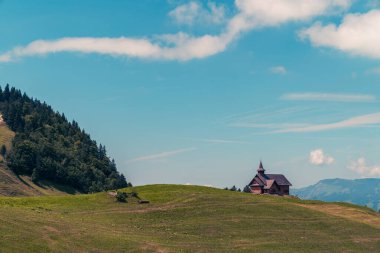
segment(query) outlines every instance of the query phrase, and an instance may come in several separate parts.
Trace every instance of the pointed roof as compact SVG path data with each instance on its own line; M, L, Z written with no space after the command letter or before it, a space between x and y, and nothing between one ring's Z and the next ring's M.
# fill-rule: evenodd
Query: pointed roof
M256 170L260 173L261 171L262 173L266 171L265 170L263 166L262 161L260 161L260 164L258 170Z
M292 185L284 175L280 174L265 174L265 170L261 161L259 167L257 171L258 172L248 185L252 185L264 187L269 187L268 189L275 183L279 186L292 186Z
M287 179L284 175L280 174L266 174L267 177L271 180L275 180L278 185L285 185L292 186L292 185Z

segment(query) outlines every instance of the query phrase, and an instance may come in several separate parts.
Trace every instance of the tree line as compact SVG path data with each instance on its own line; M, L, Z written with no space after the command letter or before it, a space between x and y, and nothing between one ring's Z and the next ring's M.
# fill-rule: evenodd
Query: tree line
M19 175L30 175L33 181L47 180L58 183L68 185L84 193L101 191L125 187L128 185L124 175L118 172L115 161L108 158L105 146L99 145L80 127L76 121L69 122L64 114L55 111L44 102L31 98L17 89L6 84L4 89L0 88L0 111L6 123L15 134L12 144L12 148L8 151L1 148L1 152L6 156L5 160L9 168Z

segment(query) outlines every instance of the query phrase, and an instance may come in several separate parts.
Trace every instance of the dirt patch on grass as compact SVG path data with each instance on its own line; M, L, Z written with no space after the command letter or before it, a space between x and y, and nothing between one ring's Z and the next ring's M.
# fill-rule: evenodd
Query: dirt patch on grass
M60 233L60 231L53 227L49 226L44 226L44 227L48 232L57 233L55 234Z
M151 252L160 253L167 253L171 252L169 251L168 250L164 248L159 245L149 242L150 243L145 243L141 248L142 250Z
M318 211L332 215L340 217L357 222L363 223L380 229L380 214L374 212L370 212L362 210L356 208L352 208L345 206L341 206L337 204L320 204L316 205L310 204L297 204L297 205L310 209Z

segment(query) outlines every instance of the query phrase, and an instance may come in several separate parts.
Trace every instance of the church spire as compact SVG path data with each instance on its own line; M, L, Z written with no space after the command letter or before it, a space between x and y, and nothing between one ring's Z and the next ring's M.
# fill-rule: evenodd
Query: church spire
M259 173L264 173L265 171L264 167L263 166L262 161L260 161L260 163L259 167L257 171Z

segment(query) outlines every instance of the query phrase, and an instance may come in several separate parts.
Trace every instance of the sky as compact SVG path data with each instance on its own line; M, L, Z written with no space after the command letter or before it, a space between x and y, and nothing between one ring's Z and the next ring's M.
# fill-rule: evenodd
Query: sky
M267 172L284 174L295 188L303 187L327 178L355 178L380 177L380 1L366 0L230 0L219 1L205 0L112 0L65 0L2 0L0 6L0 83L17 87L31 96L47 102L56 110L75 120L99 143L106 145L109 156L114 157L119 169L135 185L164 183L204 185L222 187L236 185L243 188L255 174L261 159Z

